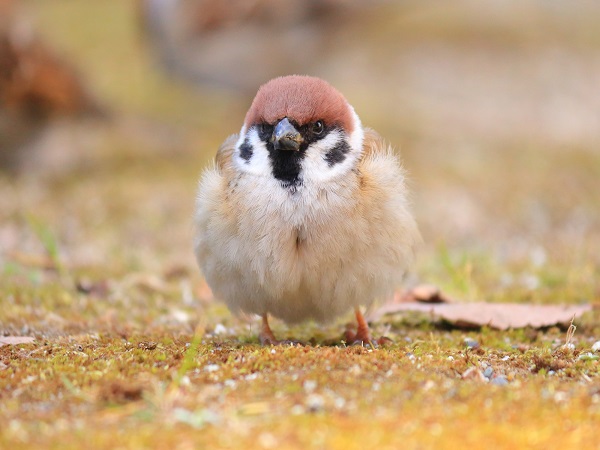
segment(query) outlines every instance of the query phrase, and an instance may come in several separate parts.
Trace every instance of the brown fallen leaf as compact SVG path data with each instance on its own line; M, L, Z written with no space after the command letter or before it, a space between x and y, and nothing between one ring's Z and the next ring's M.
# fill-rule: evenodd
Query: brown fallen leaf
M437 286L430 284L419 284L411 289L402 293L401 298L401 302L408 302L437 303L453 303L452 299L440 290Z
M158 345L156 342L148 341L143 341L138 343L138 348L145 350L154 350L157 346Z
M11 345L26 344L34 342L35 338L26 336L0 336L0 347L6 345Z
M592 310L593 306L589 304L577 305L541 305L506 303L487 303L483 302L467 303L431 303L408 302L384 305L369 316L369 321L375 321L386 315L409 311L418 311L431 314L433 319L441 319L461 328L477 328L483 326L488 326L495 329L504 330L511 328L522 328L530 326L536 328L546 327L560 324L565 325L569 324L573 317L579 317L584 313Z

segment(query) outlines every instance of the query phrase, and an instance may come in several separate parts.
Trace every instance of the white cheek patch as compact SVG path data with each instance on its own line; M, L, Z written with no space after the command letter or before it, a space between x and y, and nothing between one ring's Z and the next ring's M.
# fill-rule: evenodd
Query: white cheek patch
M362 153L364 133L360 120L352 108L351 110L354 121L354 130L349 136L341 131L337 130L331 132L324 138L310 145L307 150L305 159L302 164L303 170L302 178L307 182L314 182L318 183L327 181L344 175L351 171L356 165L357 161ZM344 139L346 140L349 150L341 161L336 161L332 163L328 158L328 153L338 145Z
M237 141L233 159L236 167L239 171L256 175L267 176L271 175L272 171L267 149L265 143L259 137L256 128L251 128L246 132L245 124L240 131L240 137ZM241 148L246 143L251 146L251 156L244 158L242 155Z
M302 169L299 178L305 183L321 183L344 175L351 171L355 166L362 153L364 134L360 119L349 104L354 123L353 132L347 135L342 130L333 130L322 139L311 144L307 149L301 164ZM239 138L236 144L233 160L238 171L259 176L273 178L273 170L266 144L259 138L258 131L254 126L249 129L244 125L241 129ZM343 159L332 162L330 156L331 150L338 146L342 140L346 140L348 151L343 154Z

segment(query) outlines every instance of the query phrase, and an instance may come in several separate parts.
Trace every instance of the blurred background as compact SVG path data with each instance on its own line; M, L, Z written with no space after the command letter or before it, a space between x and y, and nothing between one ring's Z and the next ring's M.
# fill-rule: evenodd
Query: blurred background
M344 93L365 124L378 130L401 154L410 177L414 209L425 241L409 283L431 282L466 300L557 302L591 301L599 299L600 245L600 6L597 2L535 1L457 1L449 2L320 0L104 0L100 2L76 2L68 0L0 0L0 274L5 283L42 285L56 267L73 275L83 290L92 290L100 280L123 280L135 274L150 274L155 286L168 286L172 279L188 282L194 297L211 297L203 287L192 253L192 219L197 178L228 134L237 133L257 87L274 76L295 73L322 76Z

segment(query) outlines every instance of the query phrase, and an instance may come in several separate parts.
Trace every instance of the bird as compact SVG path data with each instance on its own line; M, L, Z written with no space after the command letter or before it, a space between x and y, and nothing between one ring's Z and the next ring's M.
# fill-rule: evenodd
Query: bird
M87 83L68 59L58 50L50 46L30 24L15 0L0 0L0 172L17 173L26 173L36 169L37 175L62 169L80 153L80 147L70 152L68 146L61 145L57 153L45 140L50 132L68 124L82 123L87 119L105 119L108 113L92 93Z
M354 36L357 28L363 29L367 18L382 8L386 2L379 0L366 2L359 0L288 0L284 2L277 0L138 0L136 9L142 40L159 66L169 75L196 87L231 91L239 95L254 95L256 85L265 79L297 70L307 70L323 73L349 60L356 66L356 56L350 57L340 54L348 49L349 35Z
M259 339L262 345L279 345L269 323L270 315L291 324L309 320L327 322L354 309L358 327L346 331L345 342L373 344L370 329L361 309L388 297L402 282L404 274L411 266L420 236L416 222L411 212L405 172L393 149L374 130L364 127L354 109L337 89L320 78L301 75L289 75L272 79L259 88L246 115L239 134L230 135L218 149L214 163L202 172L196 197L194 246L195 256L207 282L216 298L223 300L234 314L255 314L263 318Z

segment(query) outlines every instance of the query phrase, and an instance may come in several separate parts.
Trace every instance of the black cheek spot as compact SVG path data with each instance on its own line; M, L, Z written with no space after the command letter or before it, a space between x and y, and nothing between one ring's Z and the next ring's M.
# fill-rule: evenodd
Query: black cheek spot
M253 146L249 143L248 139L245 139L245 140L240 147L240 156L247 164L251 158L253 154Z
M346 159L346 154L350 151L350 147L345 140L340 140L336 145L336 146L327 152L324 158L327 163L329 167L332 167L336 164L340 163Z

